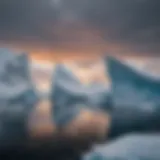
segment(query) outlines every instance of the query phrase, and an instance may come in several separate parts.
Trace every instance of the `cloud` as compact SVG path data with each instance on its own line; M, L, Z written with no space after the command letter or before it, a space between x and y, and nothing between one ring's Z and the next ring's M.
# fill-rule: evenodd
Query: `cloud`
M103 42L122 45L123 47L127 47L136 52L142 52L155 53L157 54L160 50L160 23L159 19L160 15L160 4L159 0L89 0L26 0L16 0L12 1L8 0L2 0L0 6L0 34L1 40L17 40L28 41L27 44L31 41L39 41L50 46L70 42L70 46L73 42L73 44L78 43L86 39L86 36L82 37L79 36L79 30L85 30L85 29L93 35L97 34L96 36L90 36L89 41L94 41L96 37L101 36L99 43ZM98 31L98 34L94 31Z
M83 17L91 26L96 27L104 33L103 38L107 41L116 42L128 45L129 46L136 50L143 51L150 51L159 52L160 46L159 48L160 40L160 21L158 20L160 16L160 2L157 0L149 1L151 0L120 0L122 1L116 0L88 0L88 2L83 9Z
M0 30L1 38L8 39L13 39L11 38L15 39L13 40L26 38L26 39L31 37L37 39L50 39L48 32L47 34L47 29L44 27L47 25L53 24L57 19L56 11L53 6L51 7L49 2L51 1L47 0L46 1L40 0L26 0L28 1L22 0L16 0L12 1L8 0L7 1L3 0L0 3Z

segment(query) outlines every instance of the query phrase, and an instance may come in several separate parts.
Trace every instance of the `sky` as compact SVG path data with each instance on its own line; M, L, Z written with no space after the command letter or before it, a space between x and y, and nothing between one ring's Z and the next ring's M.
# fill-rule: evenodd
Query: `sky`
M132 54L132 53L140 55L159 55L160 47L160 23L159 19L160 15L160 0L0 0L0 44L2 45L6 44L30 50L35 53L43 53L45 52L50 54L59 53L78 53L82 54L91 53L95 54L104 52L109 53Z

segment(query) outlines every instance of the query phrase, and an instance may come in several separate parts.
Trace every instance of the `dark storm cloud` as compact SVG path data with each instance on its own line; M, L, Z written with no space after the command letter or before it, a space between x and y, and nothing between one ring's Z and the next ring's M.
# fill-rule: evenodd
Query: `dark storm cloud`
M101 31L103 39L107 42L123 44L123 45L128 46L132 49L136 51L154 52L155 53L160 51L160 23L159 19L160 15L160 0L13 0L2 0L0 6L0 34L1 39L12 39L34 38L32 39L43 41L49 44L53 44L58 41L59 43L63 38L68 39L61 32L59 36L55 31L55 26L66 23L75 23L82 24L88 27Z
M48 32L47 27L47 26L52 25L54 24L57 19L57 13L53 6L50 5L51 0L4 0L0 1L0 36L2 40L9 39L17 40L20 39L26 39L31 37L32 38L44 40L48 40L52 39L52 38Z
M152 51L156 52L160 51L160 23L159 19L160 15L160 0L92 0L88 0L85 5L82 9L83 17L90 25L98 28L103 31L103 38L107 41L123 43L132 47L136 50L141 51Z

